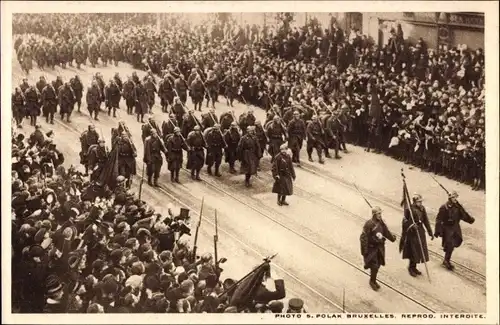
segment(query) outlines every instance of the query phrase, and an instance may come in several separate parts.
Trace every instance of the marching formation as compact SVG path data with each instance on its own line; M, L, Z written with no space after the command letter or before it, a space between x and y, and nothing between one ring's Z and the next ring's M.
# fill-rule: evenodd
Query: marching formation
M302 165L301 150L304 146L309 163L325 164L326 158L341 159L341 152L348 153L346 143L365 146L436 173L471 182L474 189L484 188L484 54L463 48L429 51L422 39L413 47L406 43L399 28L382 50L370 43L359 34L345 35L334 22L327 32L310 25L299 31L283 26L274 33L250 34L241 29L233 39L220 39L216 32L197 27L194 31L181 28L174 20L164 31L143 23L132 27L116 17L103 15L95 23L88 16L26 15L14 19L14 29L23 34L14 41L18 62L28 75L34 59L40 70L71 67L84 68L130 63L134 68L148 71L142 79L135 71L124 79L117 73L107 82L99 71L86 86L77 73L70 80L41 78L33 86L25 78L12 94L12 109L17 128L22 130L25 117L35 129L25 144L22 134L13 138L13 241L13 266L19 272L12 284L20 289L15 298L21 312L280 312L284 309L285 283L277 279L274 293L261 286L250 289L249 282L270 279L270 257L240 282L229 279L221 281L220 260L208 253L199 257L183 238L189 235L189 211L169 209L169 216L161 215L141 200L142 182L137 196L131 191L133 178L141 169L136 159L142 159L142 176L152 188L158 187L164 161L172 183L180 183L180 169L188 169L192 181L201 181L200 172L205 167L209 177L222 177L221 166L226 162L230 174L243 174L245 187L252 187L252 177L260 171L262 158L269 155L277 206L289 206L286 197L294 194L295 168ZM458 193L446 190L449 200L439 208L434 231L420 194L410 196L403 173L403 213L399 248L403 259L409 259L408 273L415 278L423 273L416 266L429 261L427 238L442 237L443 266L452 271L451 255L463 240L459 221L475 222L458 201ZM75 108L79 113L85 104L92 121L98 121L102 112L117 119L117 127L111 130L111 151L92 122L80 136L80 163L86 172L63 169L64 157L53 145L51 135L41 132L39 117L53 125L58 112L62 123L70 123ZM369 285L378 292L377 277L380 267L385 265L385 241L397 241L382 217L382 210L366 201L373 215L364 225L359 241L365 269L370 269ZM129 128L140 128L144 155L138 158L137 139L133 139ZM134 115L138 124L129 125L118 119L123 105L128 115ZM292 298L288 304L289 312L304 312L302 300ZM236 100L246 105L248 110L236 117L233 106ZM266 119L259 122L251 105L267 110ZM71 33L65 20L83 28ZM224 96L227 109L221 107L219 97ZM161 112L155 111L158 98Z

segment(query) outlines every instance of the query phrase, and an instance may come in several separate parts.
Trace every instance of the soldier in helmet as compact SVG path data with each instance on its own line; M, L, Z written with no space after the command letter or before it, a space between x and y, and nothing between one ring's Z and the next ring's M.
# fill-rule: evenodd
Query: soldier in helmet
M208 113L203 115L202 121L201 125L202 123L203 130L205 130L210 127L213 127L214 125L219 123L218 118L215 112L215 109L211 108Z
M206 107L209 107L209 101L211 101L211 107L215 109L215 102L217 101L218 93L218 80L217 76L212 70L208 71L207 78L205 83L206 89Z
M294 182L296 177L295 172L291 158L287 152L288 147L285 143L280 146L280 153L278 153L273 161L272 170L273 177L275 180L272 190L272 192L278 194L277 201L278 206L287 205L289 204L286 201L286 196L289 196L293 194L293 180Z
M204 86L200 76L196 74L196 76L190 85L190 94L194 107L195 110L197 110L197 106L199 111L201 111L201 107L203 102L203 96L206 90Z
M143 160L147 167L148 184L153 187L152 178L154 179L154 186L157 187L158 185L158 180L162 164L163 164L163 158L161 154L163 152L167 157L167 151L163 144L163 143L159 136L157 131L154 128L150 130L150 135L145 141L144 158Z
M322 155L323 150L325 146L323 142L324 130L316 114L308 124L306 132L307 134L307 151L310 162L313 162L312 153L313 149L316 149L319 159L319 161L322 165L324 162Z
M67 82L59 89L58 100L59 102L61 119L63 120L66 114L66 118L67 122L70 122L70 116L71 116L75 101L75 96L73 91L71 87L70 86L69 82Z
M135 95L135 84L130 76L129 76L123 85L123 88L122 95L125 100L127 108L127 114L131 115L134 107L136 98Z
M117 148L119 154L118 157L118 170L119 174L124 176L127 180L127 187L131 188L130 187L132 183L132 176L136 174L136 163L137 151L134 144L133 144L126 131L122 131L121 134L116 137L113 142L113 148Z
M233 121L231 124L229 129L225 131L224 136L225 142L227 146L224 151L225 156L225 160L229 165L229 170L232 175L236 173L235 167L235 163L237 159L237 153L238 145L240 141L241 137L238 127L237 123Z
M152 76L149 76L145 82L144 85L147 95L147 103L150 115L152 113L152 109L155 103L155 95L158 91L157 90L156 84L154 83L153 78Z
M259 157L261 151L260 146L255 136L255 127L249 126L247 130L247 134L243 135L238 145L238 149L239 157L241 163L240 168L240 173L245 175L245 186L250 187L251 185L250 180L251 176L257 174L258 163L260 158Z
M176 127L180 127L174 115L172 114L168 115L170 116L167 115L167 119L162 123L162 134L165 142L167 136L174 133L174 128Z
M191 149L188 153L188 162L186 168L191 170L191 178L194 180L201 180L199 174L204 164L205 160L205 156L204 147L206 146L205 139L201 131L201 129L197 124L192 131L188 135L186 140L187 144Z
M77 104L78 112L80 112L83 94L83 85L78 75L75 75L75 77L70 79L70 87L73 89L75 97L75 103Z
M275 157L280 151L280 147L286 139L286 130L284 129L279 116L275 115L272 122L269 122L266 126L266 133L269 140L269 145L268 149L271 156L271 162L273 162Z
M402 235L400 239L400 251L402 251L403 259L409 259L409 265L408 270L410 275L414 277L422 274L417 268L417 264L428 262L429 258L426 235L426 229L432 241L434 238L432 230L425 208L422 203L422 196L418 194L415 194L412 199L413 203L410 207L405 208L402 226Z
M235 120L234 116L234 112L230 109L228 111L221 114L220 118L221 130L224 131L229 129L231 125Z
M300 111L293 111L293 118L288 124L288 133L289 137L288 142L288 146L292 152L292 162L297 163L300 167L300 151L302 147L303 141L306 136L306 126L305 121L300 118Z
M113 111L113 117L116 117L116 110L119 109L119 105L121 97L121 92L119 87L116 83L114 79L110 79L108 85L106 85L104 93L105 93L106 102L106 106L108 109L108 116L112 115L111 114L111 111Z
M87 107L90 116L94 115L94 118L97 122L100 108L99 109L100 103L100 92L96 81L92 81L91 86L88 88L86 96Z
M175 96L174 102L172 106L172 112L175 116L175 120L176 119L179 126L181 126L183 122L183 118L186 112L183 104L181 103L180 98L176 97Z
M256 122L256 120L255 116L253 112L253 109L250 109L246 112L242 113L239 117L238 122L239 120L239 125L243 133L244 134L245 134L248 128L248 126L254 126Z
M49 123L54 124L54 116L57 110L57 93L55 89L51 83L48 83L42 91L41 100L42 105L43 109L43 114L46 118L46 122ZM35 120L36 123L36 117Z
M80 137L81 148L80 157L80 163L85 166L85 175L88 175L88 156L90 147L94 145L98 144L99 139L99 135L96 131L94 125L89 125L87 130L82 133Z
M197 125L201 127L201 125L198 120L194 113L194 109L190 109L186 115L184 116L182 126L182 132L183 136L187 137L187 136L194 128Z
M188 151L189 149L180 131L182 131L178 127L174 129L174 134L168 138L166 144L168 155L167 159L168 165L171 175L171 181L173 182L180 183L179 178L179 172L182 166L183 156L182 150Z
M182 104L185 105L185 104L187 100L187 92L189 88L189 86L185 79L184 75L180 73L180 75L174 82L174 87L178 96L179 97Z
M148 122L142 126L142 138L143 142L145 141L147 137L151 136L151 131L154 130L158 133L156 134L161 134L160 132L160 128L158 124L153 117L148 118Z
M365 222L362 233L360 237L361 251L364 261L364 269L370 269L370 279L369 283L372 289L376 291L380 290L380 286L377 282L377 275L380 267L385 265L385 241L387 239L393 242L397 239L390 231L382 218L382 210L377 206L372 208L372 218Z
M167 112L168 106L174 105L173 104L174 97L175 95L173 89L173 82L174 82L169 75L167 75L159 82L158 93L159 97L160 97L162 109L163 112Z
M92 181L97 181L98 178L104 167L106 163L108 158L108 154L107 150L105 146L105 139L99 139L97 145L93 145L89 148L88 155L88 165L86 165L86 174L89 170L91 174L90 179Z
M440 207L436 219L436 223L434 237L442 237L442 245L445 255L443 262L443 266L450 270L455 269L451 263L451 257L454 250L462 244L463 240L462 233L460 225L460 221L464 221L470 224L474 223L475 219L467 213L461 204L457 201L458 195L456 191L453 191L448 194L448 201Z
M25 101L25 97L23 93L22 95L20 88L16 87L14 92L12 95L12 111L18 128L22 128L22 123L24 118L26 114ZM33 118L30 122L31 125L33 125Z
M206 159L207 171L209 175L212 175L212 167L215 163L215 176L221 177L219 169L222 161L223 150L226 146L224 141L225 141L221 132L219 124L215 124L212 128L206 130L206 136L205 136L207 147L207 155Z
M149 100L147 91L145 87L141 83L137 83L135 87L135 100L136 98L135 107L135 111L137 119L137 123L138 122L144 123L144 115L148 113L149 111L148 100Z

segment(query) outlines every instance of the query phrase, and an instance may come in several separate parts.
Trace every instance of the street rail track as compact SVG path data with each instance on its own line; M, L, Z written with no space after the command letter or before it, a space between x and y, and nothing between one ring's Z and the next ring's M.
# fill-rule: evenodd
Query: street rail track
M483 288L486 288L486 276L483 274L459 262L452 261L455 267L455 271L452 273L458 276ZM307 190L297 185L293 186L298 189L307 194L310 199L322 202L322 203L332 207L337 210L349 216L364 222L368 220L368 219L358 214L352 212L344 208L340 205L336 204L325 198L308 192ZM438 259L443 259L444 255L437 252L429 248L428 250L430 255L431 255ZM398 239L401 237L401 233L391 231ZM348 184L344 184L348 187L355 191L354 186L348 186ZM271 176L271 181L272 176L269 172L265 172L266 175ZM306 168L302 168L309 172L310 170ZM323 177L323 175L314 174L318 176ZM398 211L403 210L394 208ZM312 171L310 172L315 173L317 172Z

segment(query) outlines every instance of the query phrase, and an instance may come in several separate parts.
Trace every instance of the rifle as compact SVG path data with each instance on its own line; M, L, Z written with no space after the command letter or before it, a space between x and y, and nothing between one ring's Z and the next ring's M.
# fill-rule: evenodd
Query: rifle
M143 162L142 172L141 179L139 187L139 193L138 197L140 201L141 199L142 189L144 181L144 177L145 167L146 164Z
M433 180L445 191L448 196L450 196L450 192L433 176L434 175L430 175ZM458 199L456 204L459 206L459 207L465 211L465 210L462 205L458 202Z
M201 225L202 216L204 204L204 197L202 197L201 210L200 208L199 220L196 228L194 242L193 252L192 257L192 261L194 262L196 261L197 243L199 231L199 229Z
M404 198L404 199L408 208L412 223L412 226L416 224L413 214L413 212L410 203L410 198L407 187L406 181L406 177L402 167L401 172L401 174L404 187L403 188L404 194L403 192ZM422 242L418 229L416 230L415 231L419 244L422 256L425 256L423 249ZM427 265L427 263L424 258L424 264L429 282L431 282L431 280Z
M219 263L218 258L218 252L217 248L218 238L218 229L217 214L217 210L215 210L215 224L214 222L215 228L215 234L213 238L214 242L214 252L215 270L217 278L219 277L219 272L218 267Z

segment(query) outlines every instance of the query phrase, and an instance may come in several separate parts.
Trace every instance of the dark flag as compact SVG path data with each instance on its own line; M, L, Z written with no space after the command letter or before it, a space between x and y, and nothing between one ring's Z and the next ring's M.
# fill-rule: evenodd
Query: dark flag
M98 178L97 178L100 183L108 186L113 191L116 186L116 179L119 175L118 168L118 146L115 146L111 151L105 164Z
M373 118L374 120L378 121L381 119L382 115L382 108L380 104L380 100L377 87L376 85L372 85L370 86L371 90L370 92L371 94L371 101L369 111L369 116Z
M402 195L402 199L400 205L405 210L409 208L408 205L407 196L408 190L405 183L403 185Z
M270 264L266 261L254 270L247 275L239 284L237 284L230 299L230 305L238 308L238 309L247 307L254 299L259 288L263 280L264 276L270 272Z

